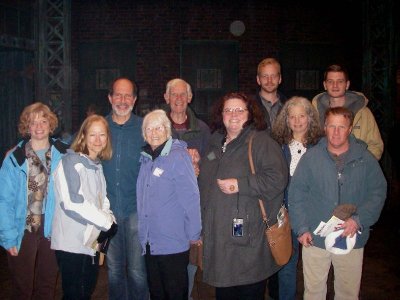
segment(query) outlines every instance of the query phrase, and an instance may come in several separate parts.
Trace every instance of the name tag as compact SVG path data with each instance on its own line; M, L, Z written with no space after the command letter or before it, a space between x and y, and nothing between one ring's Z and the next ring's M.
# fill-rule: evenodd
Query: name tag
M217 158L216 157L216 156L214 152L210 152L207 156L207 159L211 161Z
M164 170L161 169L157 167L153 172L153 175L159 177L163 174Z

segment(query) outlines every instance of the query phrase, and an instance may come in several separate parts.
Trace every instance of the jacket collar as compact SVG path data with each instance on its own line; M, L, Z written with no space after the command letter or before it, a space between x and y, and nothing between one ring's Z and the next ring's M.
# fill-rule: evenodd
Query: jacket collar
M169 137L167 141L163 144L158 147L154 150L152 150L149 144L147 144L142 148L143 150L141 153L142 155L152 159L153 160L154 160L159 156L166 156L170 153L172 145L173 140L172 137Z
M123 124L121 124L121 125L113 121L112 116L113 112L111 111L106 117L106 119L108 122L110 126L117 127L127 127L134 126L135 122L135 119L136 121L138 117L132 112L130 118Z
M24 138L19 144L14 151L13 154L18 165L21 166L26 161L25 144L29 142L30 138ZM49 137L49 141L50 147L53 146L62 154L66 153L68 146L59 140L55 140Z
M347 156L346 154L346 159L345 163L346 163L359 159L367 149L367 144L363 141L354 137L355 136L351 135L349 137L349 148ZM327 147L327 138L323 136L319 142L319 145L323 147L327 153L328 155L329 153Z
M188 104L186 111L186 114L189 121L189 126L188 130L192 131L194 130L198 130L198 120L194 112ZM169 105L168 104L164 104L163 106L162 104L162 109L165 110L169 118L170 118L171 109Z

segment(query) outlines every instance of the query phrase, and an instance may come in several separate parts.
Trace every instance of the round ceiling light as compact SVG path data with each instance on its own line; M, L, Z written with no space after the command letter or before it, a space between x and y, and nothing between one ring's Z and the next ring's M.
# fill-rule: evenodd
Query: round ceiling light
M235 36L241 36L245 31L245 26L243 22L239 20L235 20L237 21L233 21L230 25L230 32Z

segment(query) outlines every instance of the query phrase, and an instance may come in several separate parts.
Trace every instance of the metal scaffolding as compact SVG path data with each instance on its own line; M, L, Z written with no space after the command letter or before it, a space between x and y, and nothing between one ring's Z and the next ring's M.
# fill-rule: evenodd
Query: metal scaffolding
M396 27L394 23L395 5L394 0L387 0L383 1L377 0L368 0L363 2L363 52L363 90L370 100L370 105L381 131L382 137L386 143L388 138L388 133L393 124L395 116L394 112L396 67L398 58L396 54L396 49L399 41L396 32Z
M71 53L70 48L71 40L71 1L67 0L39 0L36 15L37 20L36 24L37 62L37 84L36 89L37 99L49 104L56 113L59 119L59 129L69 131L71 130Z

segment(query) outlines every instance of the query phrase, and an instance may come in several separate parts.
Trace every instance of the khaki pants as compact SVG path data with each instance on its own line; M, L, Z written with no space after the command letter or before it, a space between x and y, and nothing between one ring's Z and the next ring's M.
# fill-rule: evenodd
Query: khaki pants
M359 293L361 280L364 248L358 249L353 249L350 253L343 255L333 254L327 250L316 247L302 247L302 253L304 284L304 300L321 300L326 299L327 287L327 280L330 267L332 263L334 270L334 280L335 300L348 300L359 299Z

